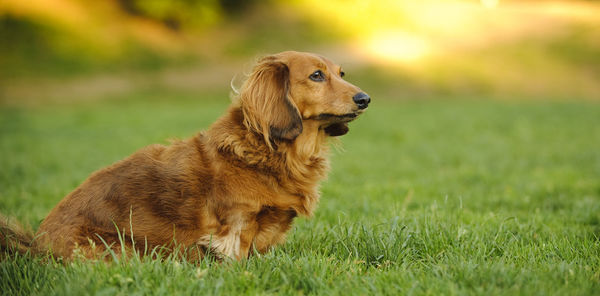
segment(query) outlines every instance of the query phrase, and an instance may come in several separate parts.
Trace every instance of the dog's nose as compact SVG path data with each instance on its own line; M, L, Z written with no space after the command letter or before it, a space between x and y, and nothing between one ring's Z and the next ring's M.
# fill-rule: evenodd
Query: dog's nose
M368 107L368 105L370 102L371 101L370 96L363 92L360 92L353 96L353 101L355 102L359 109L364 109Z

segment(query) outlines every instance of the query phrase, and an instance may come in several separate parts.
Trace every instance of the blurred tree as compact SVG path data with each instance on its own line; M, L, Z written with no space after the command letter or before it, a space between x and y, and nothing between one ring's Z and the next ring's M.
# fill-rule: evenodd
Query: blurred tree
M178 31L182 26L189 27L202 26L215 23L219 19L221 12L221 7L218 0L118 0L122 8L128 13L134 15L141 16L160 21L170 28Z
M184 27L200 27L216 23L223 15L236 15L261 2L260 0L249 0L245 1L241 0L118 0L123 10L129 14L157 20L162 22L171 29L178 30Z
M219 0L219 3L224 12L229 15L236 15L241 13L255 5L262 3L273 2L266 0Z

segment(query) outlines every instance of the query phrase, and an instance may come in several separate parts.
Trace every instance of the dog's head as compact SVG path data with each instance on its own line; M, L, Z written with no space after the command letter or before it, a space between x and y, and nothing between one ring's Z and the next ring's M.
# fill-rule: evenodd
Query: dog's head
M268 144L274 140L292 141L303 132L303 122L311 120L318 123L319 128L324 130L329 136L339 136L348 133L347 123L353 120L365 110L370 102L370 97L359 88L343 80L344 73L340 67L324 57L308 53L288 51L260 59L253 71L242 87L240 94L240 99L245 123L248 128L263 134Z

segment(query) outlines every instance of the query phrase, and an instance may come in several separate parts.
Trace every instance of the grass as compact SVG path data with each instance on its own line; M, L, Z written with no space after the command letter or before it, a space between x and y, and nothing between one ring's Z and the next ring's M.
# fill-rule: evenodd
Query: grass
M312 219L297 219L286 244L265 255L234 263L203 262L197 265L175 260L132 259L110 264L77 261L67 264L45 263L39 258L19 256L0 262L0 289L3 294L29 295L72 294L114 295L233 294L335 294L448 295L462 294L539 295L597 295L600 288L600 104L589 102L514 102L468 99L456 100L396 101L379 98L363 117L350 125L350 133L342 138L343 149L333 151L331 177L323 184L321 204ZM140 147L174 137L188 137L205 128L223 112L228 102L224 93L194 94L171 92L139 91L103 101L28 107L2 107L0 114L0 212L14 216L35 228L54 205L92 172L130 154Z

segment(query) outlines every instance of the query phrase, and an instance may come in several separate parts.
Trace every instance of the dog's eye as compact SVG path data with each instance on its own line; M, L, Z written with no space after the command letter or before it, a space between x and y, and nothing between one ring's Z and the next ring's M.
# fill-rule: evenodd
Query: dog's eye
M344 71L340 71L340 77L344 77L345 76L345 72Z
M325 76L321 70L317 70L309 76L310 79L314 81L320 82L325 80Z

